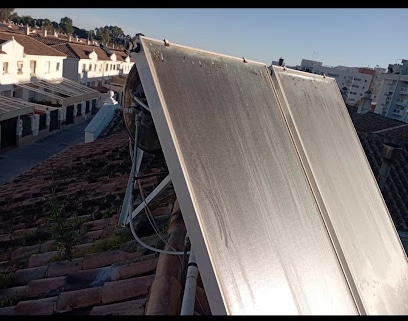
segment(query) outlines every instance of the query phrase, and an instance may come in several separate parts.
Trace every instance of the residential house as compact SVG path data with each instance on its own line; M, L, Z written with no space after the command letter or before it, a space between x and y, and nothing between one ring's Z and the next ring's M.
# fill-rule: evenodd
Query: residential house
M2 68L2 74L0 78L0 103L2 107L0 111L0 133L1 149L18 146L42 138L52 131L85 119L92 114L96 113L97 103L100 97L100 93L93 89L83 86L63 77L63 61L67 56L59 51L46 45L39 41L23 33L14 31L0 31L0 64Z
M58 35L49 36L45 33L41 34L37 33L31 36L66 55L68 59L64 59L63 74L64 77L81 84L98 90L105 93L110 89L114 91L114 98L121 104L122 98L123 87L126 77L135 61L126 53L122 50L107 47L107 46L94 41L70 37L65 39Z

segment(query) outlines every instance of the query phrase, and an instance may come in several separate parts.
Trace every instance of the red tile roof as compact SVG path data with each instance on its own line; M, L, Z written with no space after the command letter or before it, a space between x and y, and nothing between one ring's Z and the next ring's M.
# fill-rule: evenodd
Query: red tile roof
M65 37L59 36L63 38L56 37L52 35L45 37L39 34L30 34L29 36L47 45L63 44L68 42L66 41L68 41L66 37Z
M0 44L10 40L14 39L20 44L24 47L24 53L30 55L54 56L59 56L64 57L65 55L59 51L52 48L33 38L29 36L12 32L8 32L0 31Z
M41 315L62 314L105 315L113 314L122 315L146 315L146 305L150 300L153 281L157 288L166 288L159 283L166 282L165 278L156 277L155 273L159 260L161 266L170 265L170 261L143 247L136 240L124 241L119 248L101 248L102 251L93 251L96 243L120 235L128 235L131 229L118 226L119 213L127 184L131 164L128 146L128 135L124 127L122 114L118 112L112 123L95 142L73 146L55 155L12 180L0 186L0 215L2 223L0 227L0 273L12 273L12 283L0 291L0 315ZM50 183L52 179L56 186L56 198L66 214L75 213L85 221L82 225L81 245L74 250L75 258L70 261L55 260L58 251L46 228L44 217L49 210L46 200L50 192ZM142 174L159 174L141 179L142 188L147 196L160 181L161 173L166 166L163 155L150 155L146 153L141 166ZM175 199L174 190L170 187L148 205L159 227L168 223ZM149 232L147 221L141 214L134 222L136 231L150 246L159 247L157 236ZM171 293L165 292L152 295L152 306L161 305ZM178 209L177 219L171 219L169 226L170 239L174 239L170 230L174 230L173 223L184 224ZM201 305L208 308L202 289L198 289ZM175 270L178 278L181 274L181 266L176 259L178 271L172 267L168 270ZM183 251L184 240L178 237L181 244L172 245ZM50 174L50 163L54 168L54 178ZM177 281L175 276L172 284L179 281L178 288L182 287L181 280ZM179 307L182 298L178 298L174 303ZM180 311L169 306L169 311Z
M93 52L94 50L97 55L98 59L99 60L111 61L110 56L106 52L106 51L101 48L97 46L81 44L77 43L69 42L65 42L67 43L61 44L51 45L51 47L62 52L67 55L71 58L84 59L89 59L89 54ZM109 50L116 55L118 61L123 61L127 58L127 54L122 51L110 49Z

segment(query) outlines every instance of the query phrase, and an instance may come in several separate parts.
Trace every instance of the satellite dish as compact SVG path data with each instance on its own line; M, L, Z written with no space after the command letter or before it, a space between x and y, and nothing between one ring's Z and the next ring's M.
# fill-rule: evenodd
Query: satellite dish
M123 110L124 121L129 135L134 145L135 141L135 117L139 112L141 115L141 123L138 129L138 139L137 146L146 153L157 154L161 153L161 146L151 114L144 106L148 107L148 105L143 89L137 69L134 63L129 73L124 87Z

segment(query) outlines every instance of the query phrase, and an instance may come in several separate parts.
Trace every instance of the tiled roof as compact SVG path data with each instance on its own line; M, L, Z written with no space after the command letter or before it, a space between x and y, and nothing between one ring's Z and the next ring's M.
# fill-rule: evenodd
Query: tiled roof
M141 246L130 234L130 229L118 226L118 218L126 187L131 164L128 147L128 135L124 127L120 111L117 116L96 141L71 147L57 154L0 187L0 218L2 223L0 233L0 271L4 277L9 275L10 284L0 284L0 315L39 315L62 314L102 315L141 315L146 314L146 303L163 311L179 311L179 299L173 306L163 305L163 295L171 296L174 292L162 292L166 287L166 278L155 275L157 265L168 267L171 260ZM49 214L47 199L50 195L50 184L52 180L57 188L55 198L64 209L69 221L76 215L83 220L79 245L76 249L72 260L55 260L58 252L47 228L45 217ZM159 230L169 224L170 242L172 226L183 224L179 210L174 212L175 193L171 185L148 206ZM146 154L141 165L142 174L152 174L140 180L146 197L163 177L166 166L163 156ZM134 221L136 231L143 240L151 246L158 247L161 242L149 224L146 216L139 215ZM200 281L197 291L201 307L197 308L198 313L209 313L208 304ZM181 270L177 258L177 266L169 269L180 274ZM183 251L184 242L171 245ZM161 293L152 293L152 283ZM51 163L55 174L51 177Z
M65 38L67 37L61 38L50 35L46 37L43 36L39 34L30 34L29 36L47 45L49 45L62 44L67 43L68 40ZM60 37L62 37L61 35Z
M11 40L12 40L13 36L15 40L24 47L24 53L30 55L56 56L62 56L60 57L66 56L59 51L52 48L33 38L29 36L12 32L6 32L0 31L0 43Z
M51 45L51 47L64 53L65 54L69 55L70 58L85 59L89 59L89 55L93 50L97 54L98 60L103 60L110 61L110 57L108 55L105 50L97 46L82 44L70 42L67 42L63 44ZM127 55L123 51L108 49L117 56L117 61L125 61Z
M81 59L77 54L67 42L65 42L63 43L51 45L52 48L59 51L60 52L67 56L68 58ZM90 57L86 57L87 60Z

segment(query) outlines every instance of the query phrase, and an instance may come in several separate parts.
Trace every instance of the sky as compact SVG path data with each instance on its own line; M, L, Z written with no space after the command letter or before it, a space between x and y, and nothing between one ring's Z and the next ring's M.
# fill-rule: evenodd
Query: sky
M106 26L119 26L125 34L132 37L137 33L142 33L147 37L161 40L166 39L171 43L187 46L264 63L268 65L282 57L288 66L300 65L302 59L308 59L322 62L326 66L374 67L379 66L387 69L388 64L400 63L402 59L408 59L408 43L407 39L408 21L408 8L355 8L325 9L313 8L295 9L273 8L170 8L162 9L132 8L15 8L14 12L21 16L30 16L35 19L47 19L58 22L65 17L71 18L75 27L88 30Z

